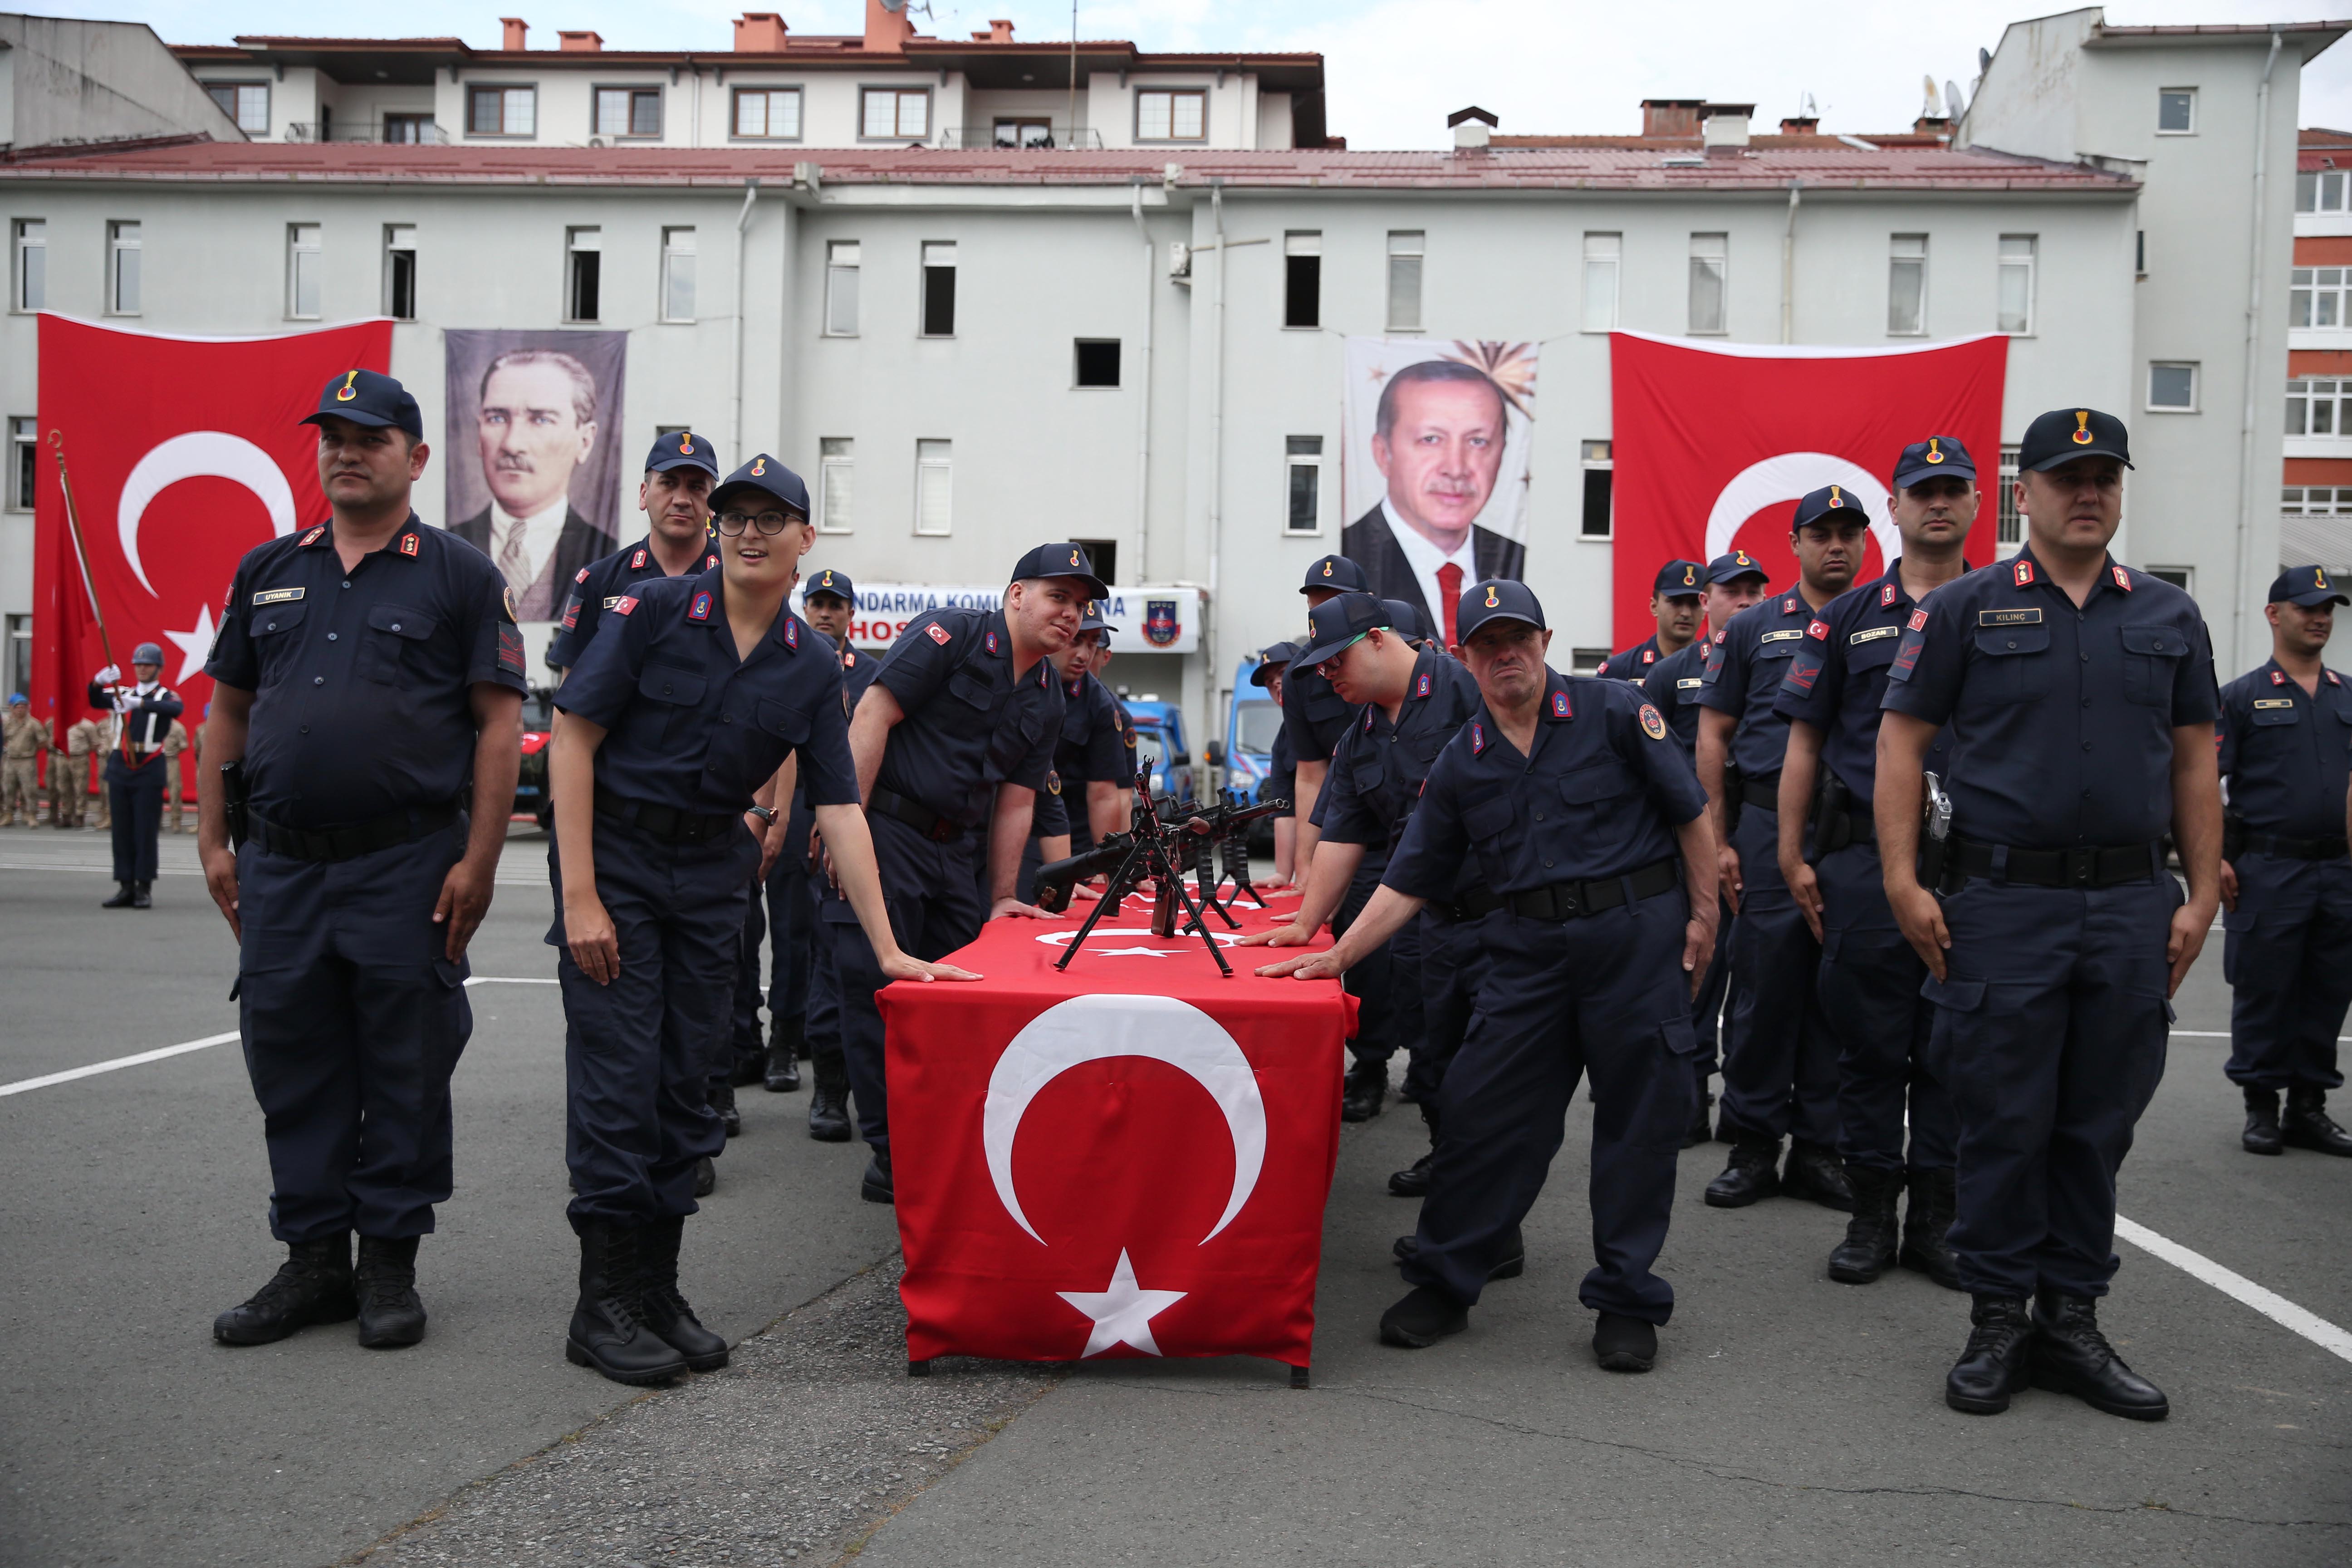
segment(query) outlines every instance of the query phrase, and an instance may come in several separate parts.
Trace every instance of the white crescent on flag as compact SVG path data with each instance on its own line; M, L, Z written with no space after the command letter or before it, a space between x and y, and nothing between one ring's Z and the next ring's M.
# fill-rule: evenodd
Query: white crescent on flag
M1795 500L1822 487L1835 484L1850 490L1862 506L1883 562L1891 563L1900 554L1900 539L1886 508L1891 496L1885 485L1861 466L1843 457L1817 452L1787 452L1756 462L1739 472L1719 491L1707 521L1706 555L1709 561L1729 551L1740 527L1760 509L1781 501Z
M297 510L290 485L274 459L249 439L220 431L193 431L175 436L157 444L142 457L125 479L118 503L118 524L122 555L140 584L152 595L155 591L142 563L138 534L143 513L155 496L170 485L189 478L217 477L243 486L262 500L277 536L293 532Z

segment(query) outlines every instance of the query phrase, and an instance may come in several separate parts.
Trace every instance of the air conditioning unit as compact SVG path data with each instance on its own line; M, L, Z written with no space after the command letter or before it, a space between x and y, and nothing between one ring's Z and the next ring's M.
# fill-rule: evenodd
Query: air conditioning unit
M1185 242L1171 242L1168 275L1172 279L1190 279L1192 273L1192 247Z
M605 139L599 137L590 137L587 145L591 148L602 149L607 145Z

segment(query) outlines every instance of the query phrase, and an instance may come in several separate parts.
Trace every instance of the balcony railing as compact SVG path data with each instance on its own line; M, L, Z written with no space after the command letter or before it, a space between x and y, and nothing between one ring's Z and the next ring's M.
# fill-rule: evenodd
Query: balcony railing
M1007 120L992 123L941 128L939 146L950 150L1102 150L1103 143L1098 132L1083 125L1073 131L1066 125L1032 120Z
M290 142L314 142L441 145L450 144L451 136L435 122L417 121L396 121L389 123L352 126L331 121L323 136L319 122L289 122L284 140Z

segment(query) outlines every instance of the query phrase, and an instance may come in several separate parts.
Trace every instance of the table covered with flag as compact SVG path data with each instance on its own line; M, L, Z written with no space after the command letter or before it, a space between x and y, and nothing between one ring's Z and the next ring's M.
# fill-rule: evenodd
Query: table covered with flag
M1355 1008L1337 983L1257 979L1251 967L1292 950L1227 949L1235 974L1224 979L1196 935L1160 939L1149 931L1149 900L1134 898L1098 926L1066 971L1054 968L1093 905L1080 902L1071 919L996 921L950 961L984 975L980 983L895 984L879 994L886 1027L892 1152L911 1366L948 1353L1038 1362L1114 1356L1260 1355L1302 1369L1309 1363L1323 1215L1337 1153L1345 1043ZM1296 899L1236 912L1244 932L1286 920Z

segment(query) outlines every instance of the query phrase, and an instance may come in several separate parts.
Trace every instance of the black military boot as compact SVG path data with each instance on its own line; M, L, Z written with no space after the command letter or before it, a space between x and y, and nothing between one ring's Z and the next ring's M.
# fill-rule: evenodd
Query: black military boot
M152 882L142 880L131 884L131 908L143 910L152 908Z
M1490 1267L1486 1278L1491 1282L1520 1277L1525 1271L1525 1245L1520 1226L1514 1225L1502 1245L1496 1262ZM1412 1258L1418 1252L1418 1234L1397 1237L1392 1246L1392 1255L1401 1262Z
M814 1081L808 1120L810 1138L820 1142L839 1142L850 1141L851 1130L847 1106L848 1084L845 1063L838 1058L816 1058L812 1065Z
M1855 1206L1855 1194L1843 1165L1831 1148L1801 1139L1792 1139L1781 1178L1780 1190L1784 1195L1807 1199L1835 1210L1852 1213Z
M889 1155L887 1148L875 1152L861 1179L861 1197L866 1201L883 1204L895 1204L895 1188Z
M1832 1279L1851 1285L1874 1282L1896 1260L1896 1207L1903 1182L1899 1173L1851 1163L1843 1167L1853 1194L1853 1215L1843 1240L1830 1255L1827 1272Z
M1643 1319L1602 1311L1599 1315L1591 1344L1597 1363L1603 1370L1624 1373L1645 1373L1652 1369L1657 1353L1656 1326Z
M1780 1140L1743 1131L1738 1132L1726 1170L1705 1189L1704 1201L1710 1206L1731 1208L1748 1206L1781 1190L1778 1172Z
M1431 1148L1423 1152L1409 1166L1394 1173L1388 1178L1387 1188L1392 1195L1410 1198L1423 1198L1428 1193L1438 1131L1438 1114L1434 1104L1423 1101L1419 1108L1430 1136Z
M2161 1421L2168 1415L2168 1399L2159 1389L2135 1373L2117 1355L2096 1322L2095 1300L2042 1291L2037 1298L2033 1321L2037 1332L2032 1346L2030 1377L2034 1387L2074 1395L2102 1412L2135 1420Z
M566 1357L572 1364L592 1367L609 1379L634 1386L662 1383L684 1371L687 1363L677 1350L646 1324L640 1303L640 1228L595 1218L575 1218L572 1222L580 1241L579 1298L567 1331Z
M770 1092L795 1092L801 1088L800 1056L804 1047L801 1038L803 1028L803 1020L797 1019L788 1021L772 1016L770 1037L763 1074L763 1087Z
M1949 1244L1948 1234L1956 1215L1955 1172L1950 1168L1912 1171L1908 1177L1909 1193L1902 1246L1896 1260L1903 1267L1924 1273L1937 1285L1955 1291L1961 1289L1956 1256Z
M696 1163L692 1194L698 1199L709 1196L715 1191L717 1181L715 1161L713 1157L706 1155L699 1158Z
M1975 1294L1971 1312L1972 1331L1961 1356L1947 1375L1946 1401L1950 1409L1971 1414L1996 1414L2007 1411L2013 1393L2025 1384L2035 1334L2023 1297Z
M359 1343L367 1348L402 1348L416 1344L425 1337L427 1315L415 1289L415 1262L420 1238L382 1238L361 1236L354 1280L358 1298Z
M741 1117L737 1104L734 1083L726 1077L712 1079L709 1094L709 1107L719 1115L727 1138L733 1139L742 1133Z
M2260 1155L2280 1155L2284 1150L2278 1091L2246 1086L2242 1091L2246 1112L2241 1144L2246 1152Z
M244 1346L275 1342L310 1325L348 1321L359 1311L353 1288L350 1233L342 1232L313 1241L289 1244L288 1259L268 1283L249 1300L216 1317L213 1330L217 1343Z
M677 1268L685 1215L673 1215L649 1223L639 1230L640 1270L639 1310L646 1325L685 1358L686 1365L694 1372L711 1372L728 1364L730 1348L723 1338L702 1326L677 1288Z
M134 883L126 880L119 882L117 894L102 902L101 909L121 909L136 907L136 895Z
M1467 1325L1467 1308L1458 1300L1440 1287L1426 1285L1417 1286L1382 1315L1378 1334L1382 1343L1403 1348L1425 1348L1440 1338L1464 1331Z
M2312 1087L2297 1087L2288 1089L2285 1114L2280 1124L2282 1142L2293 1146L2337 1156L2352 1156L2352 1136L2325 1113L2325 1090Z
M1362 1122L1379 1115L1383 1106L1388 1082L1388 1068L1385 1061L1358 1059L1347 1073L1343 1089L1342 1118L1345 1121Z

